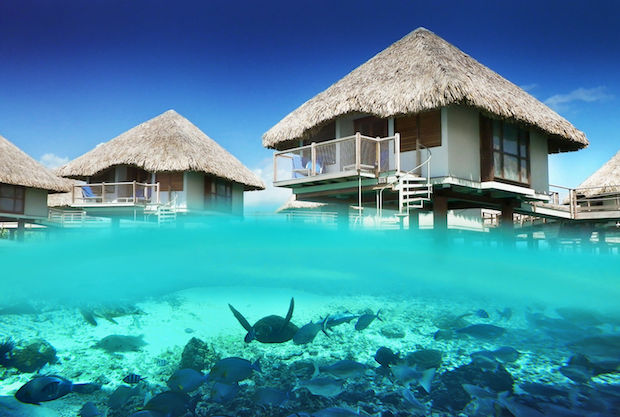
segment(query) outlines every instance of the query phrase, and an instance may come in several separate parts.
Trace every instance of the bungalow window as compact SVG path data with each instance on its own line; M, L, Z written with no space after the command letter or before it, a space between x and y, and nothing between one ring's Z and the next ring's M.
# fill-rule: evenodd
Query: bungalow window
M366 117L354 120L354 131L366 136L373 137L386 137L388 130L387 119L382 119L372 116Z
M400 151L405 152L417 149L417 142L428 148L433 147L441 146L441 110L432 111L401 117L395 119L395 132L400 133Z
M24 214L25 187L6 184L0 183L0 212L19 214Z
M232 183L225 180L213 177L205 177L205 208L208 210L213 210L225 212L232 212Z
M522 184L530 184L529 132L513 124L498 120L492 120L481 116L481 169L483 181L500 180Z
M160 191L166 192L179 191L183 191L183 172L160 172L156 174L156 180L160 185Z

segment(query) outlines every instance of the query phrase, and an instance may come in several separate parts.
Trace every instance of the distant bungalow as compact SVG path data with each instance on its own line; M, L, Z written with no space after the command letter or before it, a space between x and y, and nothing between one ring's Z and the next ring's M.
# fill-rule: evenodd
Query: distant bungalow
M48 169L22 151L4 137L0 136L0 222L8 222L17 223L18 234L23 234L25 224L44 223L48 218L47 193L68 192L71 186L70 182L57 176Z
M616 217L620 217L620 151L577 187L576 192L576 199L575 203L579 205L582 210L597 211L605 211L614 210L619 212Z
M428 30L419 28L395 43L289 114L263 135L263 146L274 149L274 186L291 188L297 201L339 203L342 208L352 204L360 209L392 209L415 224L419 210L432 210L435 227L447 227L448 213L468 209L484 209L501 210L504 224L511 227L514 213L531 214L536 203L549 201L548 154L575 151L589 146L585 134L537 99Z
M74 186L67 205L86 211L88 215L108 217L136 216L145 213L173 213L205 215L219 213L243 215L244 191L260 190L264 189L263 181L237 159L185 118L172 109L154 118L137 126L68 163L57 170L58 175L86 182Z

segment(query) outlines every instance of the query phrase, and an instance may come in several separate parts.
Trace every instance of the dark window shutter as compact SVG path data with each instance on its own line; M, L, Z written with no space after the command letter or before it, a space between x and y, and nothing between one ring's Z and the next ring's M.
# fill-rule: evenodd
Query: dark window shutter
M480 128L479 126L480 136L480 145L481 181L490 181L494 179L493 170L493 160L492 137L492 120L481 115L480 116L479 120Z

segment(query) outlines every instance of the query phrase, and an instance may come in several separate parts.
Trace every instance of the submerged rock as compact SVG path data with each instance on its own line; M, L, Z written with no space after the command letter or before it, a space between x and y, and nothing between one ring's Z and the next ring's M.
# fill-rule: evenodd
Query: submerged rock
M485 370L478 367L473 364L468 364L443 373L435 382L431 395L433 407L442 410L454 412L462 411L472 398L463 387L463 384L468 384L489 389L495 392L499 392L506 391L512 393L514 380L512 376L503 366L499 365L493 370Z
M109 353L122 352L138 351L147 344L143 339L143 335L139 336L135 336L117 335L115 334L107 336L94 345L93 347L104 350Z
M35 405L21 403L13 397L3 396L0 399L0 417L59 417L59 414L54 411L47 408Z
M399 326L395 324L390 324L383 326L380 330L381 334L386 337L390 339L401 339L405 337L406 333L404 329L403 329Z
M193 369L199 372L212 367L216 363L219 358L214 349L205 342L195 337L193 337L188 341L183 350L179 367L181 369Z
M38 339L21 349L16 349L12 351L11 365L23 373L30 373L38 371L47 364L52 364L57 362L56 351L52 345L43 339Z

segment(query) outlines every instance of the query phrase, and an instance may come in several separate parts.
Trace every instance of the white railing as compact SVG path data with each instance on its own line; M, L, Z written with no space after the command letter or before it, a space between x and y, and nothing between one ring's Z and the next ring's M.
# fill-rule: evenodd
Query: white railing
M579 213L601 211L620 211L620 185L610 185L595 187L590 187L572 188L550 184L549 200L546 204L567 210L570 214L570 218L575 219Z
M424 161L420 162L413 168L405 172L400 172L400 162L398 166L397 174L396 178L378 190L377 195L377 212L379 217L382 217L383 207L383 192L388 188L392 188L399 182L401 177L408 175L420 175L424 166L426 169L426 186L429 191L428 197L430 200L430 190L432 190L430 181L431 179L431 165L432 153L430 149L423 145L418 143L418 147L423 149L427 152L427 156ZM402 198L400 190L399 193L399 213L402 209ZM420 159L420 148L416 151L418 160ZM406 213L409 213L408 208Z
M382 173L400 170L400 139L398 134L383 138L373 138L356 133L352 136L321 142L314 142L310 145L294 148L274 153L274 182L307 178L329 174L348 173L354 174L365 173L373 174L377 177Z
M134 182L100 183L74 185L72 189L72 205L83 206L89 206L123 204L131 204L140 205L160 202L159 187L159 183L153 184Z

